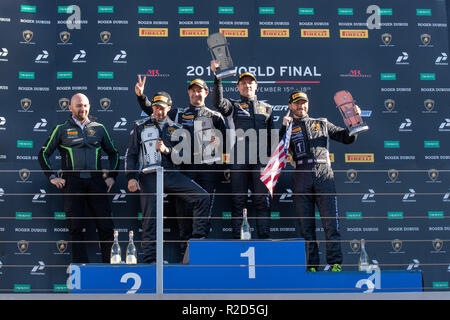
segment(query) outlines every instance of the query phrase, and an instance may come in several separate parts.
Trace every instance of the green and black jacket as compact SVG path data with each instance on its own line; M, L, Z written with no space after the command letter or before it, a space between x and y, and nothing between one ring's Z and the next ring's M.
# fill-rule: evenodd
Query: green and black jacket
M106 128L100 123L93 121L89 123L82 130L71 117L67 121L56 126L52 131L50 136L39 152L38 159L40 165L46 176L50 179L56 176L56 172L51 167L49 159L57 148L61 156L61 168L63 171L63 176L74 175L79 176L81 171L89 170L93 175L102 175L101 158L101 148L109 156L109 170L106 177L104 174L102 178L111 177L115 179L118 173L119 163L119 153L114 144Z

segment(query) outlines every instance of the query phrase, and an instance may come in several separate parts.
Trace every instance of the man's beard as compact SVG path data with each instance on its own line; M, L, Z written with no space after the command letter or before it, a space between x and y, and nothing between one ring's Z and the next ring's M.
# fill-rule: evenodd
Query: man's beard
M75 115L75 117L78 121L82 122L80 121L84 121L88 119L88 114L80 113L79 113Z

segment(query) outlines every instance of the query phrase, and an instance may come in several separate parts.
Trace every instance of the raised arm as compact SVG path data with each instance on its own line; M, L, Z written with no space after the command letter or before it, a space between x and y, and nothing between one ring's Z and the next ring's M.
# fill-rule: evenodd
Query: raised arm
M151 102L150 101L144 93L144 89L146 81L146 77L145 75L142 79L140 74L139 76L138 74L138 81L135 86L135 91L140 108L149 116L153 115L153 110L151 106Z
M216 77L215 76L212 95L212 102L215 108L225 117L229 116L232 112L233 110L233 106L231 102L227 99L223 97L223 88L222 81ZM214 60L212 60L210 65L211 69L214 73L219 66L219 65L218 61Z

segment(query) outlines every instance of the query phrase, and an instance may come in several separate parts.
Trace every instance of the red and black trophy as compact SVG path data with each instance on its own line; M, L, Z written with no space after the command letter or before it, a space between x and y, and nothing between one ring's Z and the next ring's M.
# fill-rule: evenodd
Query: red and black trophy
M358 134L367 131L369 128L363 121L360 115L356 112L356 108L355 101L349 91L345 90L341 90L334 95L334 100L344 120L344 122L349 131L349 134L352 135Z

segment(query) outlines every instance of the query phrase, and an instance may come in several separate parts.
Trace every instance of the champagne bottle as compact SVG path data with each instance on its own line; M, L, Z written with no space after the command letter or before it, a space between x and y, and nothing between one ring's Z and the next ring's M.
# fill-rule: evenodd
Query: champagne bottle
M113 264L119 264L122 262L121 255L121 249L118 240L118 231L116 230L114 230L114 241L112 246L111 249L110 263Z
M241 240L250 240L251 238L250 226L248 222L247 215L247 210L245 207L243 210L243 218L241 226L241 237L240 235Z
M363 239L361 239L361 245L359 261L358 267L359 271L367 271L369 268L369 257L366 251L365 246L365 240Z
M137 262L137 252L136 248L134 244L133 237L134 236L133 231L129 231L129 242L126 251L126 263L129 264L136 264Z

